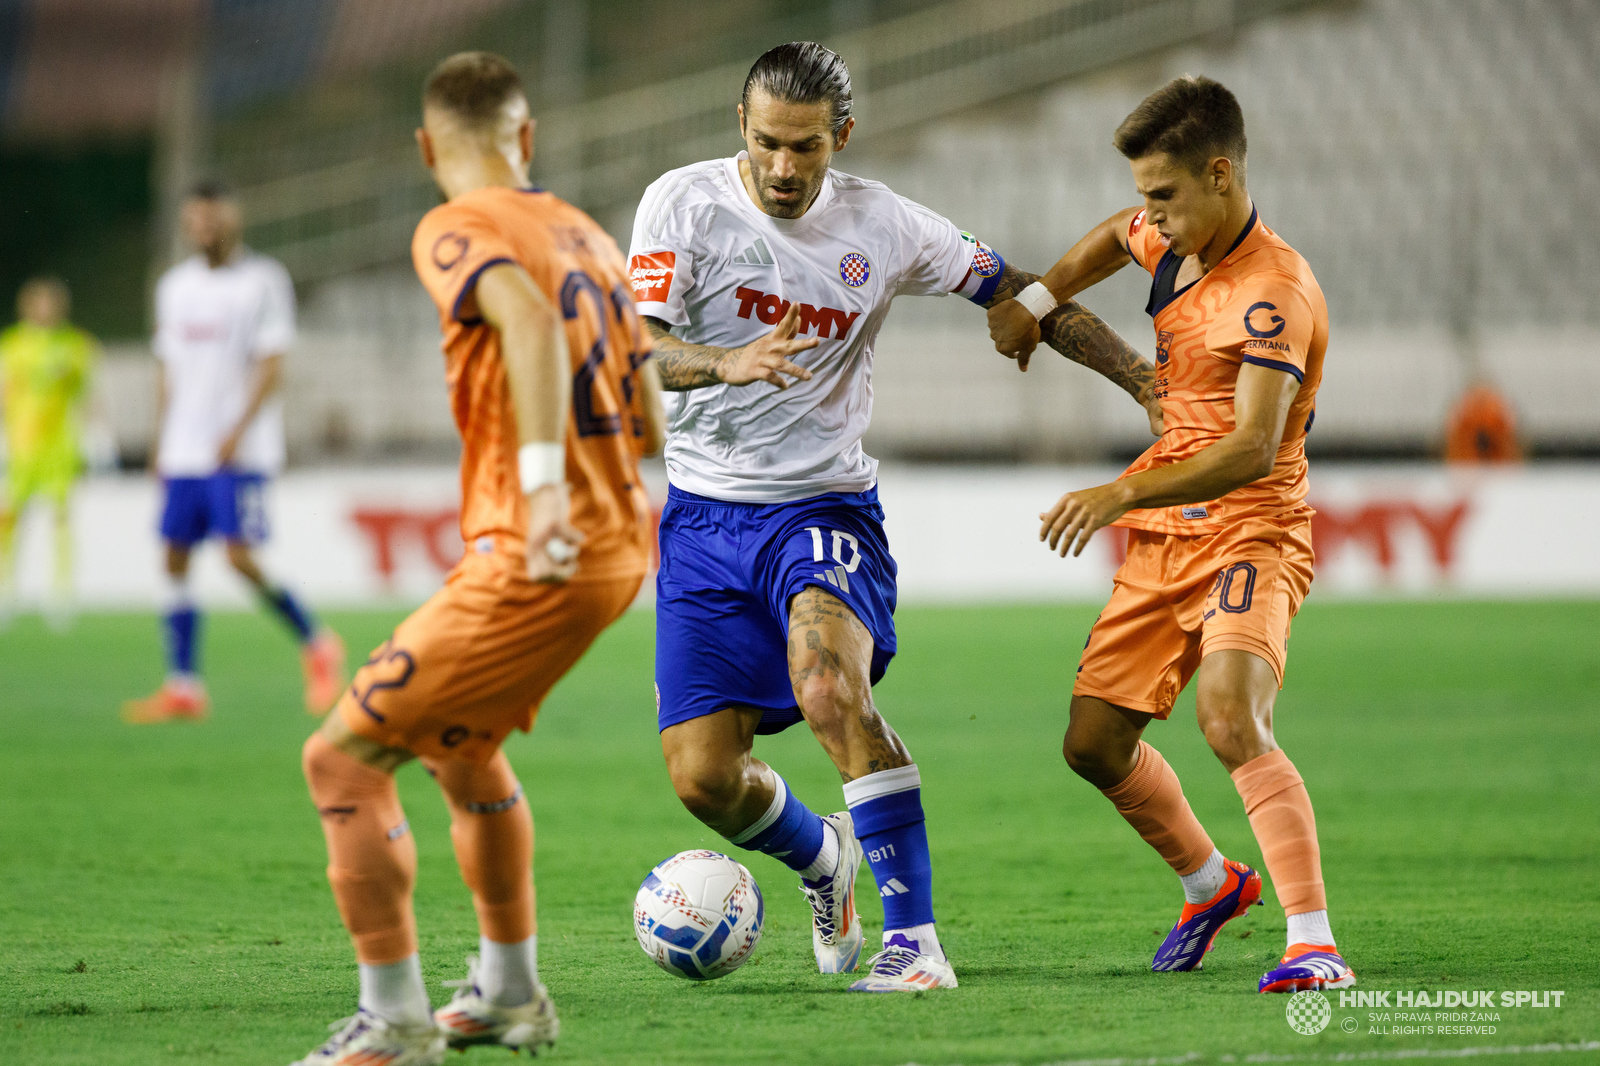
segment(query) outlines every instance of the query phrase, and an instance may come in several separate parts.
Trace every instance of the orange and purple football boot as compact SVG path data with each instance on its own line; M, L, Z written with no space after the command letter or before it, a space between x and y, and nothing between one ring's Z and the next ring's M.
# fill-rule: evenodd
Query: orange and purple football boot
M1332 945L1311 945L1298 943L1289 946L1277 967L1262 975L1258 987L1259 993L1290 993L1309 990L1341 989L1353 986L1357 982L1354 973Z
M206 718L210 708L210 702L203 684L193 676L170 676L154 694L145 698L126 701L121 708L122 720L131 724L153 724L176 720L200 721Z
M1215 939L1225 923L1245 913L1250 905L1261 905L1262 880L1258 872L1243 864L1232 860L1224 860L1225 881L1215 896L1203 904L1186 903L1176 924L1169 933L1154 956L1151 967L1155 972L1188 971L1199 969L1206 953L1212 948Z

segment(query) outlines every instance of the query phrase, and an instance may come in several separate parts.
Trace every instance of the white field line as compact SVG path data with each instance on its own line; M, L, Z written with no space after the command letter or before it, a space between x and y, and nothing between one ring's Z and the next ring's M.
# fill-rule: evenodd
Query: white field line
M1192 1052L1182 1056L1138 1058L1109 1058L1064 1060L1043 1064L1043 1066L1195 1066L1206 1063L1236 1064L1315 1062L1331 1063L1423 1059L1450 1059L1494 1055L1600 1052L1600 1041L1592 1040L1574 1043L1555 1043L1524 1045L1480 1046L1438 1049L1409 1049L1300 1055L1264 1052L1241 1056L1232 1054L1208 1055ZM915 1062L904 1066L919 1066Z

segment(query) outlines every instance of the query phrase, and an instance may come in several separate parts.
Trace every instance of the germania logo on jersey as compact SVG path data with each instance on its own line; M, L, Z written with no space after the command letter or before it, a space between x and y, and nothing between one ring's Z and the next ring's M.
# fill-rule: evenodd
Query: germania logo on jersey
M671 251L655 252L631 257L629 280L636 300L643 302L664 302L668 296L675 266L675 253Z
M464 257L470 245L470 239L453 231L448 231L437 239L432 249L432 259L435 266L442 271L449 271L459 264Z
M1285 323L1284 319L1276 314L1270 315L1269 321L1272 327L1264 330L1256 327L1252 322L1252 317L1256 312L1265 310L1271 312L1277 310L1276 306L1269 302L1262 301L1252 304L1245 313L1244 325L1251 336L1264 339L1278 336L1284 329Z
M820 338L828 339L830 327L834 339L843 339L861 312L846 312L841 309L826 307L818 308L801 302L799 315L798 334L813 332ZM770 325L775 324L788 312L790 304L776 295L741 286L734 292L739 304L738 317L748 319L753 313L760 322Z
M871 272L869 263L865 256L857 252L852 252L845 255L841 260L839 266L840 276L846 285L855 288L864 285L869 278Z

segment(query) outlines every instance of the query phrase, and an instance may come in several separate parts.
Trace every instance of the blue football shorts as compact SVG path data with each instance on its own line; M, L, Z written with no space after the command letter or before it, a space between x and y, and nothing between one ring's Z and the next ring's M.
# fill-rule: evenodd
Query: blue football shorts
M874 643L870 682L880 681L897 648L894 621L897 567L889 552L875 487L863 493L832 493L780 504L749 504L715 500L671 487L660 521L660 567L657 579L656 683L659 729L736 705L764 711L757 733L777 733L802 720L789 680L787 653L789 602L807 585L816 585L842 600L866 627Z
M192 545L214 536L253 545L264 544L268 533L265 506L266 477L259 473L223 470L205 477L174 477L165 479L165 502L160 524L160 534L168 543Z

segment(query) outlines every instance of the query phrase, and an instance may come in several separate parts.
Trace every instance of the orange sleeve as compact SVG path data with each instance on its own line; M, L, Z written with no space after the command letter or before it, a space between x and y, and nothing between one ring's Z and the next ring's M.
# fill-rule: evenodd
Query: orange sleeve
M1213 355L1233 363L1248 363L1286 372L1303 382L1309 351L1316 325L1312 307L1294 279L1280 273L1261 273L1246 277L1207 331L1206 346Z
M432 210L420 222L413 239L412 256L417 275L438 307L442 320L472 325L481 320L475 316L461 317L462 304L485 269L502 262L517 262L514 249L495 221L481 211L469 207L447 203Z
M1154 226L1145 224L1145 210L1140 210L1129 223L1127 238L1130 254L1134 261L1148 272L1154 275L1161 260L1167 251L1168 245Z

